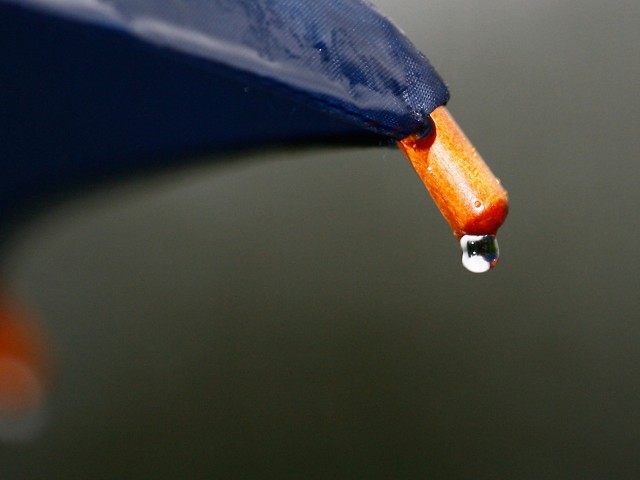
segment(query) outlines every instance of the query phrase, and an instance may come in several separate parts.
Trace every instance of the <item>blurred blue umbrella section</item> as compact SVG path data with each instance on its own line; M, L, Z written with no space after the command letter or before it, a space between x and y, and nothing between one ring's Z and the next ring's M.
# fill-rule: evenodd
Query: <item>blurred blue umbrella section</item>
M48 194L90 184L107 177L169 165L205 154L274 144L390 142L425 128L430 113L448 100L448 90L428 61L393 24L364 0L324 0L318 3L295 0L111 0L0 0L0 43L3 52L0 73L0 160L3 174L0 185L0 228L6 226L21 209Z

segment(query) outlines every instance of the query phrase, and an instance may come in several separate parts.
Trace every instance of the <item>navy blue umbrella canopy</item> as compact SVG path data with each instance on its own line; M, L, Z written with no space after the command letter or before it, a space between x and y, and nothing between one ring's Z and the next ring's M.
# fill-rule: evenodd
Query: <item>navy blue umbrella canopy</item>
M2 53L0 76L0 225L7 223L21 207L46 193L125 172L179 162L187 157L270 144L391 141L423 129L432 110L448 101L448 90L428 61L393 24L364 0L0 0L0 46Z

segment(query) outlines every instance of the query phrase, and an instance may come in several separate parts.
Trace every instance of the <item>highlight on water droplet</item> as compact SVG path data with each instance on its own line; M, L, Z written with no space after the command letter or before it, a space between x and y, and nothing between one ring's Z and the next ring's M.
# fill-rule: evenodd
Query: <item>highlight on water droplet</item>
M497 240L495 235L465 235L460 238L460 243L462 251L462 262L464 267L468 270L474 273L483 273L489 270L495 266L499 258L499 250Z

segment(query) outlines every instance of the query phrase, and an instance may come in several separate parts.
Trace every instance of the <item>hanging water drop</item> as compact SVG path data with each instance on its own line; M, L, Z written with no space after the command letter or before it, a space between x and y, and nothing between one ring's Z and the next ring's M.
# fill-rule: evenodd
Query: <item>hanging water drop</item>
M497 263L499 256L499 250L497 240L495 235L465 235L460 238L460 243L462 250L462 262L464 267L468 270L474 273L482 273L488 271Z

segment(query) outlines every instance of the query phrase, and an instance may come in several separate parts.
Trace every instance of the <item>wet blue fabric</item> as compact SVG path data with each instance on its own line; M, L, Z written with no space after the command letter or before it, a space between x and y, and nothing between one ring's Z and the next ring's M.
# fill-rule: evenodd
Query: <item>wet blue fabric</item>
M0 0L0 169L0 225L14 209L48 191L55 191L117 173L171 164L186 157L269 144L287 144L296 142L381 141L396 139L423 128L431 111L448 100L448 90L428 61L391 22L363 0Z

